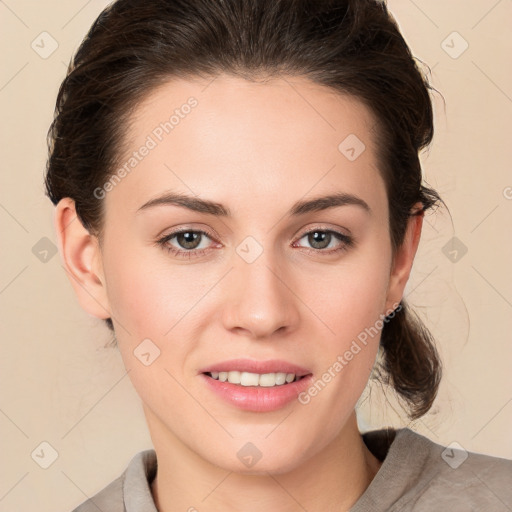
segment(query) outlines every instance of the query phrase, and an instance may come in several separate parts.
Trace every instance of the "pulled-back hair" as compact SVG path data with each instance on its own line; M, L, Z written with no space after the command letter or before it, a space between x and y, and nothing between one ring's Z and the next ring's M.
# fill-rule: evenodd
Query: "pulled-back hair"
M77 215L84 226L101 241L105 203L93 192L114 174L123 151L129 118L140 102L159 86L173 78L214 77L222 73L253 80L283 76L301 76L340 93L352 95L364 103L376 117L377 158L388 196L390 236L394 256L403 241L409 218L435 206L441 199L434 190L423 185L419 152L430 144L433 136L433 112L428 81L418 66L384 2L375 0L117 0L106 8L95 21L73 58L58 94L54 120L48 133L49 156L45 181L47 194L55 205L65 196L75 201ZM381 381L392 386L408 407L409 417L415 420L429 410L436 396L441 376L441 364L431 333L403 300L395 313L384 325L381 336L383 355L377 374ZM411 209L418 201L424 206L418 212ZM106 319L107 325L114 331L111 319Z

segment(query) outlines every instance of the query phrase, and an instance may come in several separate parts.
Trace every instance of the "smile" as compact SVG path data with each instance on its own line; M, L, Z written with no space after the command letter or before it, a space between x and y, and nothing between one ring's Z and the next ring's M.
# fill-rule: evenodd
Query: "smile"
M293 373L278 372L274 373L266 373L262 374L240 371L230 371L228 372L207 372L206 375L221 382L226 382L243 386L251 386L268 387L279 386L291 383L301 379L303 377L298 377Z

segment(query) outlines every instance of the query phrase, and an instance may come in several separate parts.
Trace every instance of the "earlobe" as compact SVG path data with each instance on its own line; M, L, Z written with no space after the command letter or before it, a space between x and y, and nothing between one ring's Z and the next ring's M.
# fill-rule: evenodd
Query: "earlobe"
M76 213L74 201L70 198L62 198L56 206L54 219L59 251L64 267L82 308L93 316L104 319L111 317L102 265L101 253L97 238L88 231L82 224Z
M424 211L411 216L408 221L407 227L403 242L401 246L397 251L392 266L389 281L386 302L386 314L396 308L402 299L404 290L410 275L412 267L419 243L420 239L424 216ZM419 203L420 208L422 203Z

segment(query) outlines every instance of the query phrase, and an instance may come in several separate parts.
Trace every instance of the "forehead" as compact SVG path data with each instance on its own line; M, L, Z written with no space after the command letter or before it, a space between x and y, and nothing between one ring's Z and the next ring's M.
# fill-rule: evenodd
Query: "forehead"
M224 203L236 201L232 191L236 191L243 202L247 197L261 196L295 200L311 191L316 194L335 188L375 196L375 185L383 186L377 169L374 126L376 121L369 109L355 97L341 94L302 77L284 77L255 82L232 76L221 75L210 79L187 79L171 80L149 94L135 109L126 132L126 149L119 158L118 169L124 167L123 180L107 197L107 201L123 200L132 211L156 194L169 190L210 196Z
M374 130L375 120L371 111L356 97L313 82L305 77L285 77L252 81L229 75L220 75L210 79L203 78L177 79L170 80L146 95L136 108L127 131L127 139L134 143L143 133L150 133L155 121L163 124L171 119L172 131L187 117L198 118L209 136L208 140L213 140L217 131L223 137L222 128L236 129L239 136L250 130L253 136L259 135L274 136L278 133L281 138L295 136L300 143L301 135L313 140L331 135L325 142L332 143L350 129L363 135ZM192 100L196 104L192 109L187 106ZM219 130L211 131L212 124ZM318 137L313 137L313 132L318 132ZM194 124L192 119L185 124Z

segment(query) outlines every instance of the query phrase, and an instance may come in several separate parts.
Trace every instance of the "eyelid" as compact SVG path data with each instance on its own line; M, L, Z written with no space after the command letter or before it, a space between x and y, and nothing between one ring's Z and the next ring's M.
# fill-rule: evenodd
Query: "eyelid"
M300 238L309 233L313 231L318 231L333 232L351 238L352 236L351 231L346 228L336 227L332 227L326 224L322 223L314 224L313 223L313 227L309 228L302 229L298 232L303 234L297 237ZM347 232L343 234L343 230Z
M308 235L315 232L320 232L333 234L334 237L341 243L341 247L329 250L317 249L306 247L302 247L302 249L309 253L318 254L330 255L343 252L352 247L355 246L356 242L354 238L351 234L346 234L337 229L325 227L314 227L304 231L301 235L296 238L297 242L294 242L294 246L299 240Z
M177 228L166 235L157 235L156 239L159 239L171 237L181 233L190 231L204 233L210 238L218 241L218 236L213 231L206 227L193 227L186 224ZM294 238L299 239L315 230L327 232L332 232L337 233L343 237L352 238L351 232L346 228L347 233L343 233L340 228L332 228L321 223L311 228L307 228L299 230L300 235L296 234L295 233Z
M342 252L355 245L354 237L350 234L343 233L340 228L331 228L327 226L318 225L302 230L300 235L294 237L295 241L292 246L305 236L316 231L331 233L336 237L341 244L341 247L329 250L317 249L299 246L307 252L318 254L324 253L326 255ZM170 248L167 244L169 240L182 233L187 232L193 232L205 235L213 241L218 243L217 236L206 227L197 228L185 225L172 231L166 235L158 237L156 243L166 248L169 252L174 253L178 257L187 253L188 257L195 256L200 256L204 253L209 251L211 248L201 249L193 249L189 250L177 248Z
M211 239L216 240L219 238L213 231L208 228L204 227L195 227L184 225L177 228L171 230L168 234L164 235L157 235L156 239L159 240L165 239L169 239L181 233L186 232L195 232L205 234Z

